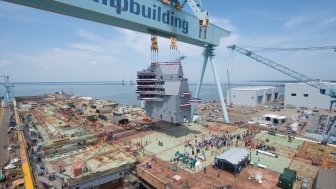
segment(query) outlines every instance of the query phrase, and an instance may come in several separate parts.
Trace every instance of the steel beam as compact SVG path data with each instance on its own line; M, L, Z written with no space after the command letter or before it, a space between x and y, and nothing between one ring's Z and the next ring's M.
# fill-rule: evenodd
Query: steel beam
M219 96L221 104L223 114L223 118L225 123L230 123L227 111L222 89L218 72L217 67L213 59L214 55L213 53L209 58L210 58L210 63L211 61L212 68L216 83Z
M229 36L230 32L215 25L211 24L207 27L205 36L200 35L201 33L199 19L192 15L165 4L158 0L2 0L9 2L48 11L101 23L144 33L151 34L167 38L176 37L179 41L203 47L209 45L218 46L222 37Z
M204 48L204 52L203 53L204 59L202 68L200 77L199 81L197 85L196 93L195 94L195 98L199 98L199 94L200 92L201 86L203 82L204 75L206 68L209 57L208 55L209 53L208 54L208 49L206 48ZM191 119L193 120L194 113L195 109L195 105L192 105L191 114Z
M216 65L213 59L214 55L214 47L212 46L206 46L204 49L203 55L204 57L203 67L202 67L200 79L198 83L195 95L195 98L199 98L200 89L203 82L204 75L206 68L208 60L210 59L214 76L216 83L221 104L223 115L224 122L228 123L230 122L229 119L227 111L223 93L220 81L219 76ZM191 113L192 119L194 114L195 109L195 105L193 105L192 108Z

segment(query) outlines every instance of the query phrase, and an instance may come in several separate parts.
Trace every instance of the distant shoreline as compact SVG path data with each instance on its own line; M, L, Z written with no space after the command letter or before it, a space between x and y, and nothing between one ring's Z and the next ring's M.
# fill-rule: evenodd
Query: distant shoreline
M14 85L135 85L135 81L123 81L125 82L119 81L72 81L68 82L13 82ZM251 85L251 83L274 83L278 84L285 83L295 83L299 81L289 80L269 80L271 81L265 80L256 80L254 81L240 81L232 82L231 85ZM214 82L212 83L203 83L203 85L216 85ZM192 82L188 84L191 85L197 85L197 83L193 82ZM222 85L227 85L227 83L222 82ZM1 85L5 84L0 82L0 86ZM332 82L336 82L336 81L329 81Z

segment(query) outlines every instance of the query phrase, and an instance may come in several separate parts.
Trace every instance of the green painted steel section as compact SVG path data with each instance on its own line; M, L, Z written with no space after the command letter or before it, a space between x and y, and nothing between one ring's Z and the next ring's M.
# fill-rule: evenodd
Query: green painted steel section
M284 173L280 175L278 183L278 186L285 189L292 189L294 188L294 184L296 180L296 171L291 170L287 168L285 168L284 171Z
M171 6L164 4L159 0L4 0L4 1L40 9L79 18L92 21L110 25L131 30L168 38L175 36L179 41L203 47L207 45L218 46L222 37L230 36L230 32L210 23L206 30L206 35L200 35L200 28L198 18L185 12L176 9Z
M5 176L2 172L2 170L0 170L0 182L5 181Z

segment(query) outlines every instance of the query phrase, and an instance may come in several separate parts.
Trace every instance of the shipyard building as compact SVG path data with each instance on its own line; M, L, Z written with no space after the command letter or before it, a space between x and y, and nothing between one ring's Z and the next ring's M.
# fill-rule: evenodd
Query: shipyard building
M191 106L190 102L191 98L191 93L188 86L188 79L183 77L183 72L181 62L174 62L170 63L153 63L149 66L147 70L144 70L137 72L137 89L138 99L145 102L145 108L147 116L151 117L152 119L160 121L160 120L165 121L172 123L179 123L186 122L190 121L191 113Z
M285 106L291 106L302 107L311 108L328 109L330 106L330 100L332 100L330 96L320 94L320 90L304 83L287 83L285 86L285 97L284 102ZM336 88L336 84L331 84L335 85Z
M280 96L280 92L279 88L271 86L258 86L254 87L245 87L228 89L227 92L227 96L232 98L228 98L228 104L236 105L241 106L253 106L260 105L273 102L278 100Z

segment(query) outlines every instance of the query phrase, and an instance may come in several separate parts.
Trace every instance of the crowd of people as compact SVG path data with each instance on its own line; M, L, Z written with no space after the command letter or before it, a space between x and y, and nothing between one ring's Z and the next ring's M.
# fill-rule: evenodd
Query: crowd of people
M215 134L210 134L209 138L203 135L200 140L195 134L195 140L196 141L192 142L190 140L186 142L185 147L189 147L188 146L192 148L192 153L196 152L196 154L200 153L202 149L203 150L209 150L209 148L211 148L215 147L219 149L223 147L229 148L233 147L237 147L239 141L243 141L245 137L247 137L250 135L248 131L239 132L234 134L229 134L226 130L225 134L221 134L217 133Z

